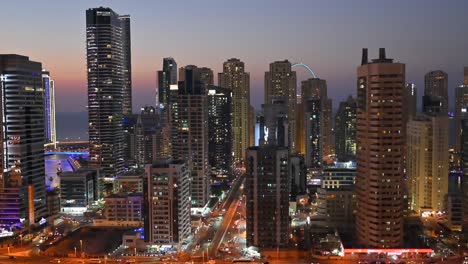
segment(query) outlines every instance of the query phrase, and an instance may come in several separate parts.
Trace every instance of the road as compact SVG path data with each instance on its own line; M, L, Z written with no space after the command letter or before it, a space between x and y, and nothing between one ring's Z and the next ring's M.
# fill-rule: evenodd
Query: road
M243 174L239 176L239 177L232 186L229 195L221 207L221 210L226 209L226 212L222 222L213 239L208 250L208 254L213 257L217 255L219 249L228 230L231 225L235 215L236 216L239 199L243 190L239 187L244 183L245 179L245 175Z

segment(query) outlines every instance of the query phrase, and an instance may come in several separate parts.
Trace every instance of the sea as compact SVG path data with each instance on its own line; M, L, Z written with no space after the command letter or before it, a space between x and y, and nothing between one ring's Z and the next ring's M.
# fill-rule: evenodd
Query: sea
M58 141L68 141L77 140L79 141L84 140L88 140L88 116L87 112L56 112L56 125L57 137Z

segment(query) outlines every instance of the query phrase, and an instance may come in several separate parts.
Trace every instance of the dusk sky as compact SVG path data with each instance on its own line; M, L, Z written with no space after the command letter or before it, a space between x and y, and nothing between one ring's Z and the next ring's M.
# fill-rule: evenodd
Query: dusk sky
M463 66L468 65L468 31L467 22L468 0L398 0L386 1L364 0L329 0L325 1L297 0L279 1L275 0L197 1L2 1L0 9L0 23L3 29L0 40L0 54L9 53L21 54L43 63L43 67L48 69L56 82L57 112L77 112L86 110L85 9L107 5L119 14L130 14L132 21L133 110L137 111L144 104L154 104L156 81L156 71L161 69L163 57L174 57L179 66L191 64L212 68L216 78L225 60L232 57L238 58L246 63L246 70L251 73L251 102L258 109L263 100L264 76L270 62L287 59L293 62L302 62L308 64L320 78L327 80L329 94L334 101L335 106L349 94L355 95L356 77L356 68L360 62L361 48L368 47L371 59L377 57L379 47L386 47L388 56L407 65L407 82L415 82L422 96L424 74L429 71L440 69L448 73L452 108L453 88L461 83L463 78ZM304 69L298 68L298 84L309 76Z

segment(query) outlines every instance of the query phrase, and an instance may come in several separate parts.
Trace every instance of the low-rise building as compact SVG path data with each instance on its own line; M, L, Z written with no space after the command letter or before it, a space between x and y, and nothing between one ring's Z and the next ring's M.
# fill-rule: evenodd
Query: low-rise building
M331 228L336 228L339 232L348 233L354 231L354 207L355 201L354 188L356 173L356 168L355 163L340 163L336 162L335 166L326 168L323 171L322 187L317 190L318 202L318 214L327 218L326 224Z
M137 170L132 170L124 173L115 177L114 182L114 192L117 193L143 193L143 181L145 174L145 170L143 169L135 169Z
M59 214L60 212L60 191L57 189L50 189L52 190L47 190L46 195L46 203L48 212L48 216L55 216Z
M60 191L61 213L76 214L80 215L86 211L89 205L98 200L99 196L99 182L97 170L87 169L79 169L78 171L72 172L63 172L60 176Z
M138 227L143 226L143 198L142 193L134 193L130 194L124 193L118 193L110 195L104 198L105 204L104 215L103 219L94 219L94 225L99 226L110 226L133 227Z

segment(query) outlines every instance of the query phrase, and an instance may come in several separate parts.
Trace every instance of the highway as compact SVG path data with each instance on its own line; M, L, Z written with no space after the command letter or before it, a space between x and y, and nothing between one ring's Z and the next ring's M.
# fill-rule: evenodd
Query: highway
M239 199L243 191L240 187L244 183L245 179L245 175L243 174L239 176L239 177L232 186L228 196L223 204L220 208L220 210L226 209L226 212L220 227L215 234L213 239L208 250L209 256L216 256L226 234L228 230L231 225L235 215L236 215Z

